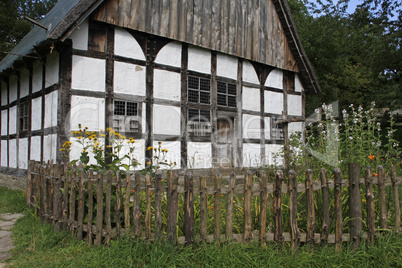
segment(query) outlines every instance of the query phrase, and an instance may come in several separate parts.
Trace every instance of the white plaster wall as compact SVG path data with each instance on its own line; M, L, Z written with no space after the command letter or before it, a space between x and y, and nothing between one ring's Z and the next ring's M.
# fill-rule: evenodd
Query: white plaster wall
M242 98L242 108L246 110L256 111L260 112L260 89L256 88L243 87Z
M202 168L211 168L212 166L212 147L211 143L199 142L188 142L187 145L187 149L188 167L195 168L195 169Z
M159 51L159 52L155 60L156 63L172 66L177 67L181 67L181 55L182 47L181 43L177 42L171 42L167 44Z
M48 55L46 61L46 81L45 86L48 87L59 82L59 54L54 50L53 49L53 53Z
M26 138L22 139L19 139L18 154L18 168L23 169L27 169L28 165L28 139Z
M45 128L57 126L57 117L58 97L58 91L53 91L45 96L45 122L44 126Z
M71 130L79 130L78 125L81 124L83 128L88 127L90 131L98 131L105 128L105 100L102 98L97 98L78 96L72 96L71 101Z
M217 76L225 77L237 80L238 60L238 58L236 57L218 53L217 56Z
M295 92L303 92L304 90L300 80L297 74L295 76Z
M105 60L79 56L73 55L72 72L72 88L75 89L103 92L105 91Z
M168 164L176 162L176 166L174 166L174 170L180 168L181 162L181 147L180 141L175 141L171 142L163 141L161 145L161 149L167 149L168 151L165 156L166 163ZM153 141L153 147L158 149L159 147L158 141ZM169 169L169 167L163 165L162 164L161 169ZM154 155L157 155L157 152L154 151Z
M283 93L273 92L269 91L265 91L264 94L264 106L265 104L264 110L266 113L270 113L277 114L281 115L283 110Z
M265 139L270 139L271 122L271 118L269 117L264 117L264 133Z
M15 75L11 75L9 81L9 99L10 103L11 103L16 100L17 100L17 85L18 77Z
M246 167L258 167L262 166L261 161L261 149L260 151L261 145L259 144L243 143L243 166Z
M1 166L7 167L5 166L7 166L8 154L7 156L8 141L6 140L1 140Z
M33 67L32 86L32 92L37 92L41 90L42 88L43 69L43 66L41 61L38 60L33 63Z
M181 101L181 77L179 73L177 73L161 70L156 69L154 72L154 97L168 100L177 101Z
M287 95L288 103L288 115L302 116L302 97L299 95Z
M250 62L246 60L244 60L243 63L243 81L251 83L258 85L260 85L260 83L256 72L254 68Z
M31 117L32 115L31 127L33 131L36 130L40 130L42 125L42 99L41 97L37 97L39 98L32 99L32 112L33 110ZM56 117L57 119L57 114Z
M181 119L180 112L180 107L167 106L161 105L157 105L155 104L153 108L153 130L154 134L175 135L180 135L180 123Z
M88 48L88 39L89 27L88 20L84 20L79 26L80 27L75 27L75 29L73 33L71 34L69 38L72 40L72 44L74 49L85 50L89 49Z
M30 158L31 160L40 161L41 159L41 137L39 136L32 136L31 139L31 151Z
M265 146L266 164L271 165L275 165L273 164L279 165L283 165L283 160L281 157L275 157L275 153L276 155L280 150L282 146L283 145L275 144L268 144L266 145ZM276 160L274 159L276 158Z
M57 134L50 134L52 135L48 135L44 136L44 151L43 160L45 161L49 161L53 160L54 162L56 161L57 153Z
M17 140L15 139L13 139L9 141L9 167L13 168L17 168Z
M17 129L17 106L14 106L9 109L9 134L15 134Z
M20 75L20 98L22 98L28 95L29 93L29 70L25 68L21 70Z
M272 70L268 76L266 81L265 84L266 87L270 87L279 89L283 89L283 73L281 70L277 69L273 70Z
M7 91L7 84L3 81L1 81L1 105L7 105L8 100Z
M145 96L146 90L146 70L144 66L135 65L133 64L120 62L116 61L114 64L114 92L119 93L133 94L136 95Z
M145 56L140 46L134 37L129 33L125 30L121 28L116 28L115 31L115 54L121 56L134 59L145 60Z
M243 114L243 138L246 139L260 139L261 137L261 123L260 116L251 115L245 114Z
M1 113L1 135L7 135L8 125L8 110L2 110Z
M202 73L211 74L211 51L197 47L191 46L188 49L188 69Z
M304 128L304 126L303 122L292 122L294 123L289 123L288 128L289 138L290 136L290 134L296 132L303 132Z

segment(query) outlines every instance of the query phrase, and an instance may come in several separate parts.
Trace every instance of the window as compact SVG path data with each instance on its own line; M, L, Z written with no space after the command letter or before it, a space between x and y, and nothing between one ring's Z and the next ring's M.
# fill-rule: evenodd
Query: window
M188 76L188 101L192 103L209 104L210 104L210 79L197 77L193 76Z
M209 136L211 133L210 112L209 110L189 109L188 112L188 133L192 136Z
M294 92L295 90L295 74L292 72L286 72L286 76L287 90L289 92Z
M141 108L141 104L136 102L132 102L120 101L116 100L114 103L114 108L113 127L115 131L127 133L128 132L138 133L141 132L140 125Z
M25 131L29 130L29 111L30 105L29 107L29 102L24 102L19 104L19 130L21 131Z
M217 103L219 106L230 107L234 107L234 109L237 105L236 94L237 96L236 84L229 83L218 81L217 84Z
M283 128L283 124L277 123L277 122L282 119L278 118L271 118L271 140L283 140L284 138Z

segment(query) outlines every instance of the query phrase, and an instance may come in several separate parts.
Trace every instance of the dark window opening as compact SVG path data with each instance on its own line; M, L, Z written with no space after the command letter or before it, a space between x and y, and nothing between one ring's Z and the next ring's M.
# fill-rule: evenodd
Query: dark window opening
M286 81L287 85L287 91L290 92L294 92L295 90L295 74L291 72L287 72L287 77Z
M29 109L30 107L29 102L23 102L25 103L20 103L19 108L19 130L21 131L25 131L29 130Z
M126 133L130 132L137 133L141 132L140 123L141 107L140 103L133 102L119 101L115 100L114 103L114 108L113 127L115 131L119 132Z
M210 112L209 110L189 109L188 112L188 133L192 136L209 136L211 133Z
M229 107L233 107L234 109L237 105L237 97L236 99L237 93L237 89L236 84L229 83L218 81L217 84L217 104L220 106Z
M271 118L271 140L282 140L284 139L283 124L277 122L281 119L279 118Z
M210 79L203 78L192 76L188 76L188 101L192 103L209 104L210 104Z

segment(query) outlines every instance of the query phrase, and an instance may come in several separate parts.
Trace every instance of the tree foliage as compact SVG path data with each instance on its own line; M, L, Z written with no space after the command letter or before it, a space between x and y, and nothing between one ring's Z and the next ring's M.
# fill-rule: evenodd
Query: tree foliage
M305 49L316 72L323 92L317 95L311 95L307 97L307 114L312 113L315 107L320 107L323 102L328 103L338 100L342 109L351 103L368 107L371 101L376 101L378 107L395 109L402 107L401 93L402 89L401 73L402 63L402 53L401 49L402 39L402 3L398 0L362 0L351 15L347 13L350 0L333 1L329 0L310 2L299 0L289 0L289 4Z
M44 16L57 2L57 0L0 0L0 60L5 57L7 52L11 51L14 46L31 30L32 24L23 18L27 16L37 21L41 20Z

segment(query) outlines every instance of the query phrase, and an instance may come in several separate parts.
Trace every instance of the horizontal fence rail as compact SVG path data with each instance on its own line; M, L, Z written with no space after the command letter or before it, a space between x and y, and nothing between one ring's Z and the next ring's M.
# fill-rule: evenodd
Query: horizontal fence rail
M300 243L306 243L310 246L317 245L336 244L335 249L340 249L343 242L350 241L355 248L359 245L361 239L366 239L369 243L373 243L378 231L389 230L400 232L400 208L399 189L402 182L402 177L397 177L393 165L386 176L382 166L378 166L378 174L374 176L370 167L366 168L364 177L360 177L360 167L356 164L349 165L348 180L344 180L341 169L337 168L328 176L325 169L315 172L307 169L303 183L298 182L296 173L292 170L285 176L282 171L271 172L259 171L255 172L245 171L223 175L217 172L207 176L201 174L196 176L187 171L170 170L158 173L153 177L149 173L144 176L137 173L122 173L84 171L82 167L30 161L28 172L27 204L35 209L42 221L52 223L56 230L68 230L79 239L95 245L106 244L124 234L148 241L167 239L174 243L189 244L200 241L214 242L236 241L246 243L257 240L262 244L272 240L279 245L289 241L293 249L299 247ZM390 216L393 220L393 226L388 226Z

